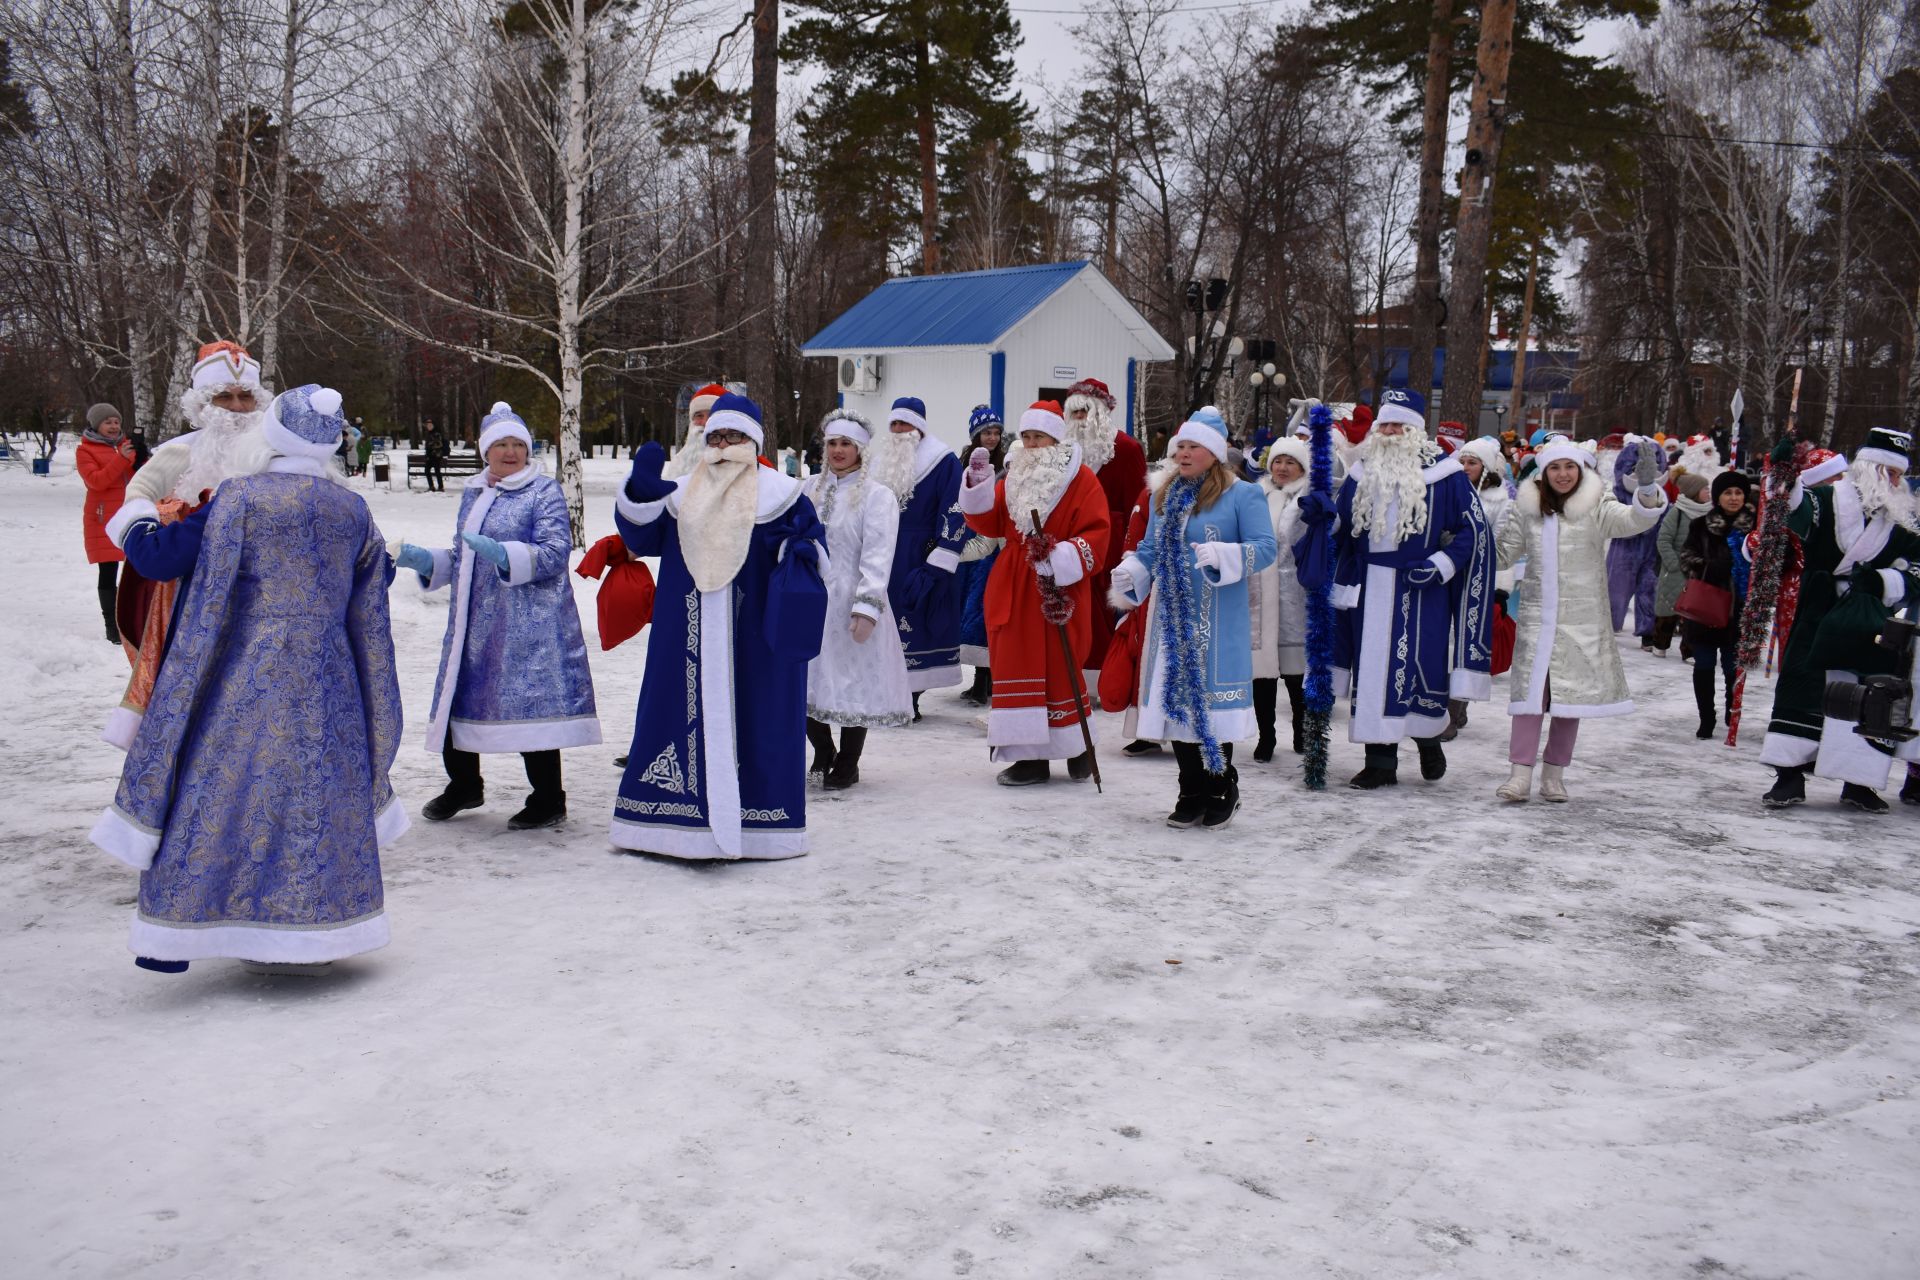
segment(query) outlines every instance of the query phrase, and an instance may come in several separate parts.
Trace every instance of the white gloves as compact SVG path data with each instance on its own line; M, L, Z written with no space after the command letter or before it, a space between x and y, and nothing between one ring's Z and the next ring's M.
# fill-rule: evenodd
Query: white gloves
M1243 575L1245 566L1245 553L1241 543L1206 542L1193 545L1193 553L1196 565L1204 570L1212 569L1216 585L1229 586L1239 581Z
M1034 565L1036 574L1053 579L1060 587L1069 586L1085 576L1083 563L1077 545L1070 542L1063 542L1054 547L1047 559Z

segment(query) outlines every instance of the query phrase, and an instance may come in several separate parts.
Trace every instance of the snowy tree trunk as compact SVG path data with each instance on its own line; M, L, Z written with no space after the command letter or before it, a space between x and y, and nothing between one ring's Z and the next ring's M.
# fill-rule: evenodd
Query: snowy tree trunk
M286 0L281 72L279 128L270 201L267 275L261 299L261 364L263 381L278 386L278 362L285 268L294 102L294 89L303 17L300 0Z
M561 382L557 477L565 495L574 546L584 545L584 487L580 437L583 405L582 314L583 225L588 177L588 20L586 0L570 0L565 37L567 92L564 139L561 158L563 202L559 268L555 274L557 328Z
M191 178L193 185L181 278L173 313L174 352L162 411L165 416L161 439L176 434L182 420L173 411L185 391L199 344L198 319L205 314L204 275L209 248L218 136L221 122L220 92L224 26L221 5L215 0L205 9L200 26L203 39L199 57L205 71L203 113Z
M116 88L119 99L116 126L123 197L128 206L120 211L118 241L127 269L136 280L135 291L151 286L151 274L145 268L145 229L139 216L140 198L145 186L140 170L137 125L139 111L131 0L120 0L116 8ZM163 425L156 417L153 395L154 354L149 317L139 312L137 295L126 314L128 355L131 371L133 417L128 429L152 432L155 439L161 438Z

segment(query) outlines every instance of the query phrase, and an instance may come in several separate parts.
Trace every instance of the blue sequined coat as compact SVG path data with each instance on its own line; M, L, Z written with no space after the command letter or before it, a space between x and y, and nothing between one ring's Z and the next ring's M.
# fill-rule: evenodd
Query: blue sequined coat
M329 961L381 946L388 940L378 848L408 825L388 779L403 724L386 600L393 567L363 499L329 480L309 474L271 473L225 482L208 510L197 563L145 716L128 753L114 803L93 831L95 843L143 871L131 945L136 954L172 961L218 957L305 962Z
M528 752L600 743L601 738L586 647L568 571L572 543L565 498L557 482L529 468L488 487L484 472L468 481L462 495L457 531L486 535L505 546L509 561L505 570L476 557L457 535L450 549L433 551L434 572L424 583L428 590L454 587L425 748L441 752L450 729L454 748L479 753Z

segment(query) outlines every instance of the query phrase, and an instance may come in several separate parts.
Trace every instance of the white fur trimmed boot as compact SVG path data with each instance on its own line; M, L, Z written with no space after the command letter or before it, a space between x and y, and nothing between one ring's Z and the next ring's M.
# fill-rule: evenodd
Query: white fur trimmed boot
M1556 803L1566 802L1568 798L1563 779L1563 766L1547 764L1542 765L1539 792L1543 800Z
M1510 779L1496 789L1496 796L1503 800L1513 802L1526 802L1530 796L1533 769L1530 765L1512 764Z

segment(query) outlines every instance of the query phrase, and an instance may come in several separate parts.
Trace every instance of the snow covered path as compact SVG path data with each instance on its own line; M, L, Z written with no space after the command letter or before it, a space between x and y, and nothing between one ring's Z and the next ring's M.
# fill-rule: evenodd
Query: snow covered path
M1565 806L1499 807L1508 721L1496 706L1478 707L1441 784L1305 793L1290 758L1243 769L1244 809L1226 834L1169 831L1172 761L1119 758L1116 723L1105 727L1107 794L1063 782L1015 793L994 786L975 712L940 690L920 727L875 734L857 791L810 800L815 854L787 864L694 867L612 853L603 839L642 665L638 643L593 659L608 747L566 753L571 825L525 836L504 829L526 786L512 758L489 758L489 807L438 828L419 822L386 858L393 945L322 980L260 979L217 961L172 978L135 970L124 946L135 877L85 840L121 762L95 735L126 674L103 638L80 537L78 480L0 473L1 616L0 893L0 1274L16 1277L740 1276L745 1277L1389 1277L1904 1280L1919 1274L1920 812L1872 819L1833 807L1830 784L1790 816L1762 816L1758 737L1771 689L1750 689L1748 735L1738 752L1693 740L1688 666L1625 654L1641 714L1584 729ZM440 786L439 762L418 747L446 605L402 584L393 612L411 729L394 782L415 812ZM368 493L387 535L444 545L457 495ZM597 464L588 507L594 535L611 530L612 466ZM1359 768L1359 750L1338 742L1336 777ZM575 583L591 631L592 583Z

